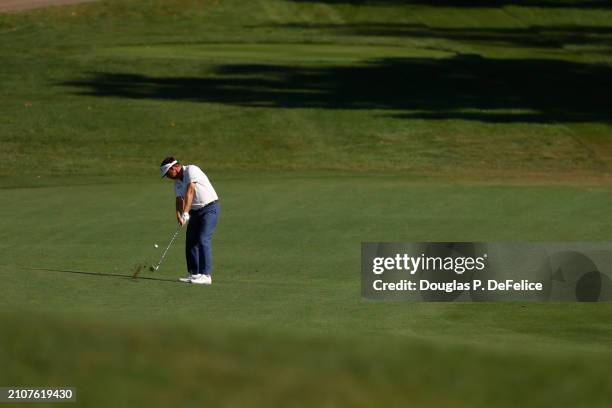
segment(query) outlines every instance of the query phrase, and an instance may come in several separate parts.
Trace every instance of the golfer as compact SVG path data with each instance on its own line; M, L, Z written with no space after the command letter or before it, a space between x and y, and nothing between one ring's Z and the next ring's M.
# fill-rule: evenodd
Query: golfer
M209 180L202 170L197 165L182 165L173 157L167 157L161 162L160 169L162 177L167 177L173 180L176 198L176 215L178 223L182 226L187 224L186 241L186 257L188 274L186 278L179 278L181 282L210 285L212 281L211 277L212 267L212 236L216 226L220 209L217 195Z

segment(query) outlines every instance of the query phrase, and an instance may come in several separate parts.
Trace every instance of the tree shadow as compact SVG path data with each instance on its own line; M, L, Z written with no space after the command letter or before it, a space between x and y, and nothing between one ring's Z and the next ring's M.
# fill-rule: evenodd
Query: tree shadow
M436 7L475 8L498 8L508 6L537 7L542 8L577 8L606 9L611 7L612 3L607 0L289 0L300 3L315 3L338 4L375 6L405 6L418 5Z
M390 110L395 117L479 120L487 122L611 122L612 99L607 90L612 88L612 68L606 65L584 64L558 60L538 59L486 59L476 55L458 55L450 58L389 58L373 60L357 65L321 66L300 66L257 64L218 65L214 76L207 77L156 77L137 74L111 73L91 73L84 79L65 82L61 84L75 89L75 93L89 96L218 103L250 107Z

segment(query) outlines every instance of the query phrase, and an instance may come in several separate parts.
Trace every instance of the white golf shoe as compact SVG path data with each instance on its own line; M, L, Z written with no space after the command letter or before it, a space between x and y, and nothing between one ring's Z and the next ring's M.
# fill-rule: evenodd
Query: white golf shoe
M212 279L210 275L203 274L199 274L197 278L193 279L191 279L190 283L195 284L211 285L212 283Z
M186 283L191 283L193 279L194 280L197 279L202 275L198 274L188 274L187 277L181 278L179 278L179 281Z

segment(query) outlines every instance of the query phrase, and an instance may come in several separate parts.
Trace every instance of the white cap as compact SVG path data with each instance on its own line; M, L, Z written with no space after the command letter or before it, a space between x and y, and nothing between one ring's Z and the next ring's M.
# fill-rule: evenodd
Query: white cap
M166 176L166 174L172 166L178 163L178 162L179 161L175 160L171 162L160 166L161 176L162 178Z

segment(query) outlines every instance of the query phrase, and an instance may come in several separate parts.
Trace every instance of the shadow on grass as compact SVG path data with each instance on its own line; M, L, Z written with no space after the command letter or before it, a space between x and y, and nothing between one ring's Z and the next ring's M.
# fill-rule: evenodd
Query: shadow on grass
M258 64L234 64L218 66L214 75L202 77L161 77L122 73L91 73L84 79L69 81L61 84L75 89L76 94L102 97L218 103L251 107L345 109L366 109L389 110L393 116L417 119L460 119L490 122L610 122L612 118L612 98L607 90L612 88L612 68L606 65L586 64L544 59L486 59L476 55L459 55L449 58L389 58L365 61L361 64L332 66L305 66Z
M496 8L508 6L536 7L545 8L566 8L601 9L612 8L612 3L608 0L288 0L299 3L315 3L338 4L356 5L379 6L404 6L417 5L437 7L472 8Z
M44 271L63 273L76 274L95 276L100 277L104 277L129 279L133 281L143 280L164 281L162 282L182 283L174 279L170 279L150 277L146 277L140 276L134 277L133 275L125 274L103 273L83 271L71 270L54 269L46 268L24 268L29 270Z

